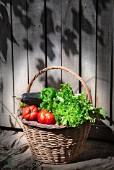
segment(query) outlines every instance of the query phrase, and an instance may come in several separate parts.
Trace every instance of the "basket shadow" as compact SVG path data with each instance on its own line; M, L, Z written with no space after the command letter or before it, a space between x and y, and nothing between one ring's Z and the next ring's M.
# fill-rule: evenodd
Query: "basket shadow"
M79 159L77 159L71 163L74 163L79 162L95 159L100 158L104 159L103 158L105 159L106 158L112 158L114 155L114 143L110 142L103 141L97 140L89 139L87 140L82 152L78 158Z
M114 133L112 129L104 123L102 121L98 120L97 120L96 124L92 125L91 128L89 135L84 147L82 149L82 153L78 158L76 161L78 162L81 161L90 160L98 158L110 158L114 157Z

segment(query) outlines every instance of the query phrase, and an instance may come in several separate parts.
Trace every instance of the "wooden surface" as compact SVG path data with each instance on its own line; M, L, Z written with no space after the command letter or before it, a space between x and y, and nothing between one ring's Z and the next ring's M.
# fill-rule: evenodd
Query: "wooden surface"
M97 106L102 107L106 110L108 114L105 123L114 130L114 76L114 70L113 39L114 41L113 32L113 0L106 1L96 0L92 1L88 0L75 0L77 1L69 0L58 1L56 0L26 0L14 1L16 0L6 1L0 0L0 25L1 29L0 34L0 126L20 128L21 124L17 117L17 110L19 107L19 101L16 100L15 96L19 96L26 91L27 85L31 78L41 69L47 66L56 65L61 65L70 68L81 76L87 83L92 93L93 100L93 104ZM75 92L79 92L81 90L81 86L77 80L69 74L63 71L58 70L54 70L40 76L33 84L31 91L40 91L45 86L53 86L59 89L61 82L67 82L71 84Z
M36 162L32 159L32 155L25 137L22 132L10 131L6 131L0 130L0 166L1 170L12 169L25 170L23 169L40 170L55 170L59 169L66 170L76 170L74 169L86 170L90 169L95 170L100 170L98 169L107 170L113 170L114 168L114 143L100 141L92 140L88 139L85 146L83 147L83 151L79 158L78 157L77 161L69 164L61 165L54 165L44 164L40 165L40 163Z
M13 36L12 38L11 31L11 16L10 14L11 8L9 3L6 10L5 6L2 4L0 4L0 12L3 19L3 22L1 19L0 25L1 29L0 36L0 125L8 124L6 125L9 126L13 126L13 123L11 122L15 122L15 120L13 116L12 117L12 112L14 115L14 105L13 94L14 96L13 87L13 78L12 61L12 43L11 43ZM4 116L5 113L5 118ZM6 99L7 97L7 101Z
M80 13L81 21L81 75L86 82L89 87L92 94L93 102L94 106L95 104L95 94L96 92L95 90L96 86L95 88L96 79L95 81L96 73L96 39L96 9L93 4L92 1L87 0L83 0L82 2L81 9L81 15ZM94 2L96 6L96 0Z
M27 10L27 15L30 19L31 22L30 23L27 30L27 34L28 38L26 39L28 44L26 49L28 53L28 81L30 81L33 77L39 70L39 69L43 69L45 66L45 51L42 50L42 48L45 49L45 45L44 30L45 19L44 12L44 0L35 0L34 3L32 3L28 1L28 5L29 7ZM33 86L31 87L31 91L32 91L36 92L41 90L44 86L45 85L45 81L38 81L40 80L42 76L40 78L35 81L34 82ZM25 89L26 91L26 86Z
M98 107L102 105L106 110L108 113L108 115L106 116L110 117L111 111L112 94L111 87L111 82L113 78L111 74L111 66L112 48L112 19L113 5L113 1L111 0L108 1L108 3L106 3L106 0L103 2L107 5L106 6L105 8L101 8L100 3L101 3L99 0L98 5L98 21L97 26L98 24L97 35L97 64L96 62L97 68L97 72L96 91L96 104ZM110 123L109 121L105 121L108 126ZM107 100L107 102L103 102L106 101ZM108 98L108 100L106 99Z
M78 75L79 73L79 0L75 1L71 0L63 0L62 3L62 55L61 59L62 61L62 65L71 69L77 73ZM68 82L70 83L72 87L74 92L77 93L79 92L79 81L76 79L70 74L63 71L62 72L62 81L66 83Z
M46 8L45 15L47 16L45 20L46 20L46 25L47 23L46 30L46 43L47 47L46 50L47 66L59 65L60 67L61 63L61 25L62 27L61 18L61 1L55 0L56 1L51 0L50 1L46 1L45 8ZM47 86L52 86L58 89L60 88L61 78L61 70L52 70L48 72L47 73Z
M111 90L113 91L112 96L112 100L111 105L112 111L111 116L112 114L112 118L111 125L112 123L114 127L114 113L113 115L114 111L114 103L113 105L114 101L114 67L113 69L114 65L114 53L112 53L111 61L112 65L111 63L112 67L112 78L113 76L112 82L112 86ZM112 29L114 33L114 24L113 20L114 16L114 4L113 7L113 13L112 24L113 22ZM114 35L113 33L112 42L112 51L114 51Z

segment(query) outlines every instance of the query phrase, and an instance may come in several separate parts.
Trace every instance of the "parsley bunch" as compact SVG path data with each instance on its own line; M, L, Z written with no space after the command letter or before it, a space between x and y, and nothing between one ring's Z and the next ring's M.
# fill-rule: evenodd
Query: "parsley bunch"
M57 124L62 125L60 124L72 127L75 127L80 125L87 121L90 121L91 123L95 123L96 118L104 119L106 115L106 112L101 108L95 108L89 101L86 97L86 95L83 91L81 94L75 95L74 95L71 87L70 84L62 84L60 89L51 100L52 101L48 100L48 96L47 99L47 101L42 101L41 105L40 103L40 108L43 109L53 112ZM50 104L51 102L51 106Z

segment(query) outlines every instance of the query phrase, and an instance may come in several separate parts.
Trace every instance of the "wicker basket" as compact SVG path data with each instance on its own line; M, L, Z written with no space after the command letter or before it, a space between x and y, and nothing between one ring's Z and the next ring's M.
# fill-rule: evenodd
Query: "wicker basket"
M70 163L71 162L75 160L76 160L81 152L84 144L88 136L90 129L91 125L89 121L79 127L74 128L72 127L61 126L55 125L46 125L33 121L28 121L21 119L23 124L23 130L26 137L32 153L35 160L37 160L43 163L56 164ZM37 74L36 74L30 82L27 88L26 92L29 93L33 82L38 76L48 70L55 69L60 69L69 72L79 79L84 87L87 94L89 100L92 102L92 99L90 91L85 82L81 77L71 70L65 67L59 66L51 66L53 67L48 67L43 69Z

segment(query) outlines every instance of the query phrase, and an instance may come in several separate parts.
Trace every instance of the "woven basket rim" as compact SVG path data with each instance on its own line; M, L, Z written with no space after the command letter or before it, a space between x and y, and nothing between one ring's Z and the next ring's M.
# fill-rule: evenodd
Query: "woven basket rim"
M19 116L23 124L33 127L45 129L60 129L68 128L70 127L61 125L53 124L48 124L50 125L46 124L43 124L39 123L36 121L27 121L26 119L22 119L22 116Z
M39 128L44 129L63 129L67 128L65 129L72 128L79 128L85 124L86 123L91 123L88 121L84 122L83 124L75 127L61 125L53 124L42 124L36 121L30 121L22 118L22 110L20 107L18 110L18 116L22 123L28 126Z

